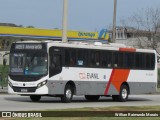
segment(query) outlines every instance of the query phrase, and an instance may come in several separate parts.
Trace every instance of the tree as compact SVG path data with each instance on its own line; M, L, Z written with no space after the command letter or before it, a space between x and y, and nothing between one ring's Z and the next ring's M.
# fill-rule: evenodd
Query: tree
M137 41L136 42L138 47L141 48L148 48L153 49L157 51L157 49L160 43L160 8L150 8L146 9L143 9L134 14L129 20L129 24L133 26L130 26L136 28L132 30L132 32Z
M28 28L33 28L35 27L30 25L28 26L26 27Z

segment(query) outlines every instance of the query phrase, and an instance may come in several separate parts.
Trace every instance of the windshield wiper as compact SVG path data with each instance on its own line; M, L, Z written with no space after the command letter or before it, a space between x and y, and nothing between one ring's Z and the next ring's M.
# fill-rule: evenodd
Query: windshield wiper
M35 52L32 57L30 61L27 65L29 67L34 59L38 52Z

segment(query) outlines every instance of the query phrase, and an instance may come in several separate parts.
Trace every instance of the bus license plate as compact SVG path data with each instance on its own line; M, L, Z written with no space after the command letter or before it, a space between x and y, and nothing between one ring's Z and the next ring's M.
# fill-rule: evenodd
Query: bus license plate
M26 89L21 89L21 92L28 92L28 90Z

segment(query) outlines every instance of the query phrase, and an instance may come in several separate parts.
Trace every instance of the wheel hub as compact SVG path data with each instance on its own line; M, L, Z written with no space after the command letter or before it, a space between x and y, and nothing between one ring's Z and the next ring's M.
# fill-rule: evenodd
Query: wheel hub
M127 90L125 89L122 90L122 95L123 99L126 99L127 97Z
M66 96L69 100L71 98L72 94L71 90L68 89L66 92Z

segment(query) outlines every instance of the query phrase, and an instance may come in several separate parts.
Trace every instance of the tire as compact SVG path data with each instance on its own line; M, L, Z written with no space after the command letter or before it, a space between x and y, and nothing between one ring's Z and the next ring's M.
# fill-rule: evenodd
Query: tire
M128 98L129 93L129 89L128 86L124 85L122 85L120 91L120 95L118 97L118 101L122 102L126 102Z
M73 95L73 90L71 86L70 85L66 85L64 92L64 94L65 95L61 96L61 101L64 103L70 103L72 101Z
M31 95L30 98L33 102L37 102L40 101L41 97L42 96L36 95Z
M99 95L85 95L86 100L91 101L98 101L100 97Z

